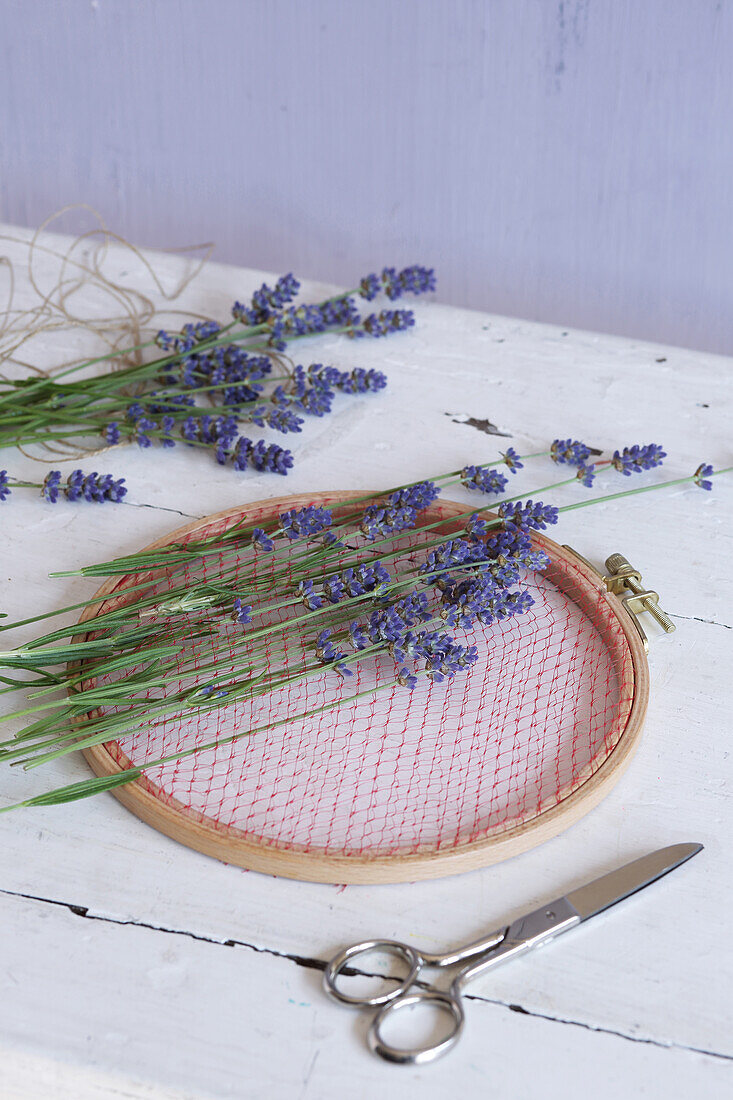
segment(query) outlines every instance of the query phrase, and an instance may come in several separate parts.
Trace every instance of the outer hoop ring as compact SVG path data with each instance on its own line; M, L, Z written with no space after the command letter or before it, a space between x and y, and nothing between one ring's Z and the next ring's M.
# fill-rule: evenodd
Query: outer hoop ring
M384 883L440 878L500 862L558 835L596 806L618 782L639 744L649 697L649 669L641 640L619 598L607 592L600 578L564 547L538 534L533 540L548 553L559 569L573 570L576 582L590 599L604 599L623 630L630 658L623 673L623 687L632 701L618 743L598 768L580 779L574 789L553 806L509 830L458 845L444 851L382 856L345 856L296 849L283 850L252 841L242 830L227 828L167 796L165 801L157 797L150 780L136 780L111 792L128 809L140 819L171 838L202 853L251 870L299 880L339 884ZM238 520L248 509L266 505L277 512L311 503L336 504L364 498L363 492L335 492L281 497L217 513L180 528L143 548L151 552L214 523ZM113 757L105 744L82 750L96 776L115 775L127 765ZM466 505L442 500L439 505L448 526L452 517L466 511ZM115 576L99 588L94 597L112 596L121 579ZM79 620L80 627L94 619L94 610L89 606Z

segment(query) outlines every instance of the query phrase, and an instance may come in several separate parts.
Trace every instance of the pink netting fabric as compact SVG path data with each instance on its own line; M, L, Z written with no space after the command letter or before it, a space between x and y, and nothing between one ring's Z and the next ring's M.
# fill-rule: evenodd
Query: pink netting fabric
M150 792L180 812L265 846L346 856L383 856L436 852L507 831L558 804L601 766L621 738L632 703L631 659L626 637L604 594L590 588L580 568L555 560L545 574L529 574L525 585L536 601L529 614L457 635L478 647L479 662L449 683L433 684L423 678L414 692L396 686L354 701L353 694L395 680L392 659L366 659L352 678L343 680L331 670L248 701L236 701L213 711L175 715L141 724L132 735L106 746L122 768L277 721L281 724L147 771L142 781ZM242 626L218 623L217 630L230 643L218 661L217 680L221 682L241 663ZM205 637L185 644L185 658L199 669L212 659L212 643ZM313 654L299 641L272 662L296 671ZM225 559L215 555L189 569L188 580L215 578ZM418 529L400 542L402 564L410 563L426 538ZM120 580L106 608L124 598L124 589L147 578L133 575ZM247 519L259 524L277 512L265 504L247 510ZM257 581L265 583L274 558L264 553L257 558ZM168 691L190 688L198 677L186 670ZM336 707L306 718L296 717L307 710L335 703ZM429 510L426 523L443 515L438 504ZM195 533L196 539L218 529L214 524ZM235 660L234 635L241 644ZM218 524L224 530L235 517Z

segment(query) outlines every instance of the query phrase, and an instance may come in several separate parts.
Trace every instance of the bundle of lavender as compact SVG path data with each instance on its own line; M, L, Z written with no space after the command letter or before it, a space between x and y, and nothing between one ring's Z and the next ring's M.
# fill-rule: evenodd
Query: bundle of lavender
M255 426L283 433L301 432L304 416L321 417L330 412L335 395L377 392L387 384L383 373L373 370L344 371L319 363L291 367L282 352L303 339L327 332L352 338L381 337L413 327L415 315L407 309L385 309L362 317L355 300L371 301L383 294L392 302L408 294L419 295L436 289L434 270L416 265L397 271L391 267L365 277L356 288L317 304L293 304L301 286L291 273L280 278L272 289L264 283L247 304L235 302L230 323L206 321L185 324L179 333L159 332L154 340L67 367L52 376L0 381L0 447L68 443L80 446L114 446L125 443L171 447L179 443L209 451L221 465L285 474L293 464L292 453L280 446L251 438ZM141 354L156 346L165 354L145 363ZM102 364L108 369L90 376L88 371Z
M704 463L691 476L587 498L560 507L505 493L509 479L532 456L519 456L511 447L494 467L475 466L327 508L315 505L287 511L265 527L253 525L246 516L223 532L79 569L80 576L135 576L118 600L103 596L58 610L54 615L102 604L81 639L76 624L47 631L21 647L1 653L3 693L24 689L29 703L8 717L30 719L12 738L0 743L1 759L31 769L79 749L119 739L175 719L184 728L204 713L243 704L326 675L348 679L378 659L390 661L394 671L382 682L345 694L344 698L254 726L237 722L235 732L209 740L192 737L169 754L140 763L111 777L93 778L25 800L19 806L49 805L79 799L132 781L149 769L331 708L381 690L414 690L421 681L443 682L461 674L477 660L476 647L466 643L465 632L478 623L487 624L523 614L533 605L526 581L547 565L547 556L532 543L531 531L556 523L560 512L688 481L710 490L713 469ZM555 440L549 453L555 462L575 468L573 475L539 489L543 495L576 481L590 487L598 476L639 474L660 465L665 456L658 444L628 447L590 465L591 449L576 440ZM429 507L451 483L495 499L490 513L483 506L450 518L454 533L446 539L443 519L430 522ZM1 628L29 625L48 617L39 615ZM405 537L420 537L405 554Z

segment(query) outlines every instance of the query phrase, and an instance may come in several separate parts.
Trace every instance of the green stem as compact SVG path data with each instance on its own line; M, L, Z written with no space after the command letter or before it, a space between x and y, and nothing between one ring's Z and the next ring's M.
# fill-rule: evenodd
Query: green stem
M593 504L619 499L634 495L683 484L695 481L695 474L659 483L627 490L593 499L559 507L558 511L567 512ZM719 470L715 470L710 476L718 476L733 471L733 466Z
M56 805L84 798L128 783L140 777L143 772L168 763L186 758L197 753L235 742L243 737L277 728L288 723L304 719L316 714L324 713L342 705L345 700L341 699L304 712L300 714L214 740L205 744L176 752L125 770L110 777L100 777L69 785L0 809L0 813L23 807ZM369 688L348 697L348 702L373 695L387 687L392 687L391 682L377 687Z

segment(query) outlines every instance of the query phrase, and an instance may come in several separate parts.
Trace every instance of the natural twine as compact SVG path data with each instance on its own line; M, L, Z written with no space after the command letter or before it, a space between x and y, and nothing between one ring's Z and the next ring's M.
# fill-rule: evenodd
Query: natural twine
M67 359L46 370L28 358L29 345L37 336L83 330L88 332L110 352L133 348L147 341L161 328L163 315L202 320L211 319L192 310L159 309L153 299L138 289L126 286L103 270L113 245L116 252L116 265L119 269L119 248L127 249L143 266L154 284L158 297L166 303L174 302L198 275L215 247L212 243L163 250L166 255L200 254L193 265L170 290L166 289L151 260L125 238L109 229L102 215L87 203L67 205L43 221L30 240L10 234L0 234L0 241L9 241L27 248L27 278L38 299L26 309L16 308L17 284L13 261L7 256L0 256L0 271L4 271L7 290L4 309L0 309L0 367L16 368L12 373L52 378L58 371L84 362L87 357ZM63 252L39 239L52 224L68 213L90 215L94 225L76 236ZM66 461L104 453L113 447L86 448L56 441L38 445L44 454L37 456L20 447L22 453L35 461L48 462L50 454ZM60 261L55 280L49 290L42 289L38 254L55 257ZM103 370L142 363L142 352L133 350L106 363ZM109 303L108 308L100 310L100 297ZM10 381L9 377L0 369L0 380Z

